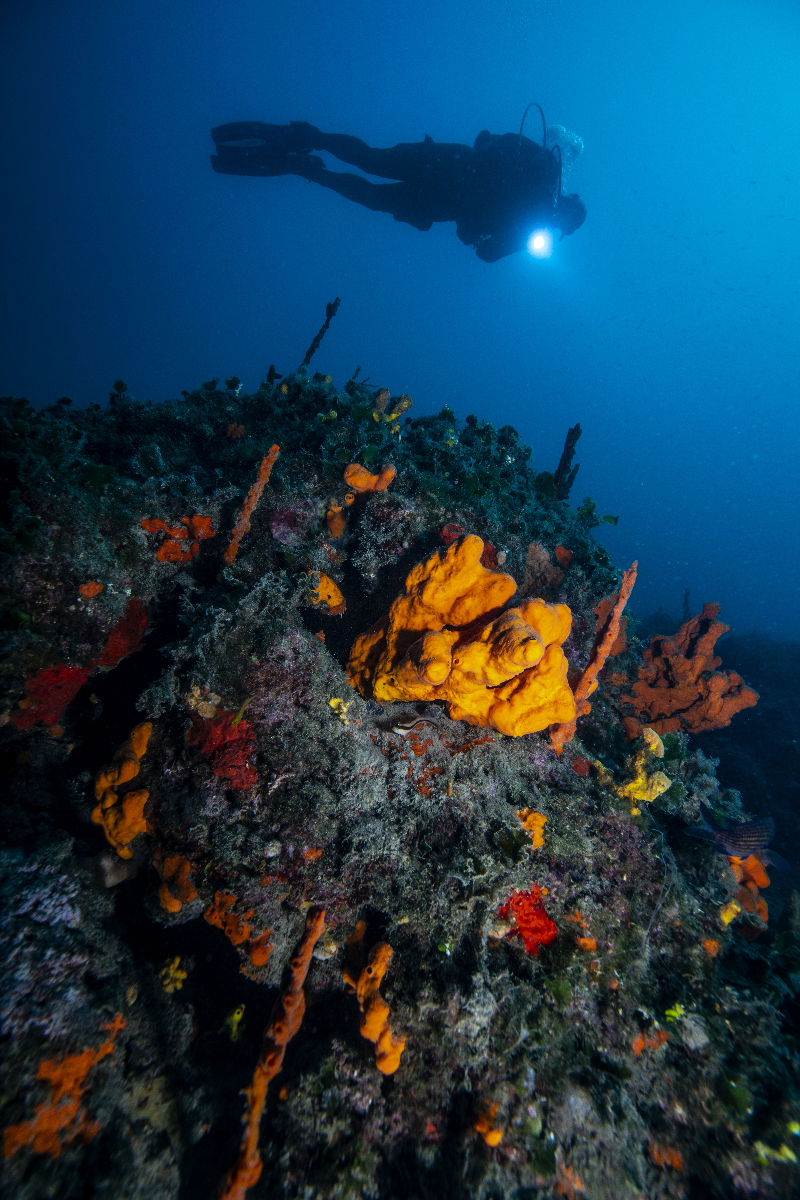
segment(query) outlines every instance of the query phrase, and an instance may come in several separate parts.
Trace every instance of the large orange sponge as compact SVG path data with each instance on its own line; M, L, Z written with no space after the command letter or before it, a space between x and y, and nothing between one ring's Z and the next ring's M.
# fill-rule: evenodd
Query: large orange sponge
M567 682L567 661L560 647L571 629L571 612L565 604L552 605L538 599L524 601L519 607L501 612L517 588L512 577L482 567L483 540L468 534L416 566L407 577L405 591L393 603L389 613L353 643L347 670L352 686L383 703L399 700L446 700L451 718L479 726L490 726L511 737L533 732L574 718L576 705Z

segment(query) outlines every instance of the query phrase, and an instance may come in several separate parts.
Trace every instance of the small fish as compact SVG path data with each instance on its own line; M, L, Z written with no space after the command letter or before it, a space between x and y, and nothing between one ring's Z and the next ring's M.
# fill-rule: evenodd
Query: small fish
M402 737L406 737L413 730L422 725L429 725L438 728L437 722L426 718L416 716L416 714L407 714L395 720L391 727L392 732Z
M442 714L437 706L422 702L415 704L413 708L401 709L399 704L390 706L388 711L374 702L369 702L370 714L377 728L387 733L391 732L404 737L420 725L429 725L440 730L444 727L439 719Z
M769 818L738 824L734 824L724 819L721 825L709 821L705 815L701 813L702 825L687 828L683 831L690 836L713 842L717 852L730 856L745 858L758 852L766 863L780 869L788 869L790 864L773 850L767 852L766 847L775 835L775 821Z
M226 1033L232 1042L237 1042L241 1039L242 1033L240 1026L245 1010L245 1005L241 1004L233 1009L226 1017L220 1029L220 1033Z

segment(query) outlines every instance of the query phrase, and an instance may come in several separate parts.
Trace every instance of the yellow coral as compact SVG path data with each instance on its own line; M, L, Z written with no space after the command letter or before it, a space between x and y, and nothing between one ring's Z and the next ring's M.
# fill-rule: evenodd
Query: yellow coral
M128 740L117 752L110 766L98 774L95 781L95 795L98 802L91 814L92 821L103 826L108 840L121 858L128 859L134 855L128 844L140 833L145 832L147 827L143 812L150 794L145 788L129 792L120 799L116 790L120 785L128 782L138 775L140 768L139 763L145 752L153 726L151 722L143 722L133 730Z
M642 734L645 746L650 753L659 758L663 758L665 751L664 745L662 740L658 733L653 729L649 727L643 727Z
M651 803L667 790L673 782L664 772L658 771L648 775L646 767L652 758L664 758L664 745L658 734L647 726L643 731L644 746L629 761L629 766L635 774L631 781L614 787L616 794L633 802L632 815L639 815L638 802Z
M796 1156L787 1145L782 1144L778 1150L774 1150L759 1140L754 1143L753 1148L757 1158L761 1164L766 1166L771 1161L784 1162L794 1164L798 1161Z
M512 577L482 567L483 541L471 534L438 551L410 571L404 592L393 603L389 613L354 642L346 671L353 687L383 703L399 700L446 700L452 718L480 726L489 726L511 737L537 731L552 724L571 720L575 714L574 698L567 682L567 662L561 647L571 628L571 612L565 604L551 605L540 599L529 600L505 612L500 611L517 588Z
M335 713L345 725L349 725L349 720L347 716L347 712L351 704L345 702L340 698L334 697L329 700L329 704Z
M741 906L736 901L732 900L720 907L719 917L724 926L728 926L742 911Z
M625 784L621 785L616 789L619 795L635 801L651 803L671 786L672 780L662 772L657 772L649 776L645 772L643 766L638 769L635 780Z
M168 961L160 973L160 978L164 992L170 994L177 990L181 989L187 976L187 972L180 968L181 958L177 956Z

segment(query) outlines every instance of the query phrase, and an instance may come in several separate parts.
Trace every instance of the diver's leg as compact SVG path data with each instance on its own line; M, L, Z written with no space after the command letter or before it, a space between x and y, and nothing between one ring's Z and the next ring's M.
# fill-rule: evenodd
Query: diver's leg
M284 168L280 173L294 174L332 190L347 199L356 202L373 211L391 214L396 220L408 223L420 230L427 231L433 223L425 210L425 205L413 194L405 183L376 184L352 174L328 171L320 160L313 156L286 156Z
M263 146L246 154L236 155L221 153L211 156L211 163L215 172L219 173L252 176L279 176L289 174L299 174L307 178L316 178L315 171L325 172L325 165L323 160L310 155L290 154L265 150Z
M286 156L283 173L294 174L334 191L346 198L362 205L374 211L391 211L391 194L399 185L386 185L376 184L352 174L328 171L322 161L314 156Z
M360 139L349 135L331 134L316 132L311 149L329 152L341 161L357 167L368 174L404 181L415 180L425 173L438 170L458 161L464 163L474 152L467 145L437 143L429 139L419 143L402 143L390 148L382 149L373 148Z

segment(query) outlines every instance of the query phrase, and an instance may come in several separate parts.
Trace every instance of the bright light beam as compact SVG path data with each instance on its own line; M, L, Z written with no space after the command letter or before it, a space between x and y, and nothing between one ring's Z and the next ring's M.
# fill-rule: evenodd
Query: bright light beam
M527 241L527 250L533 256L539 258L548 258L552 255L553 241L552 235L549 229L543 228L533 231Z

